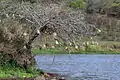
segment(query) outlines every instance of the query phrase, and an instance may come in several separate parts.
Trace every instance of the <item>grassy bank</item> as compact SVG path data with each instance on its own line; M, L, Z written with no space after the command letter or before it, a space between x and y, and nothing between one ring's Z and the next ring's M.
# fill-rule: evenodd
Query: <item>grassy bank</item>
M36 70L32 67L28 68L30 69L25 70L24 68L20 67L11 66L10 64L7 64L3 66L0 66L0 78L30 78L38 76L40 72L40 70Z
M37 73L28 73L24 70L19 68L14 68L4 67L0 67L0 78L29 78L34 77L38 75Z
M96 45L90 45L92 44L88 45L86 46L88 47L83 46L78 48L79 49L75 49L75 47L68 47L70 51L71 54L120 54L120 42L112 41L98 41L98 44ZM54 48L50 49L44 49L38 50L40 49L34 49L33 47L32 52L32 53L37 54L67 54L70 52L64 48L66 47L64 46L61 48L57 48L57 47L53 49Z
M47 50L43 49L45 50L34 49L32 50L33 54L37 54L35 55L40 54L69 54L69 52L68 51L60 50L55 50L51 49L53 50L49 50L45 49ZM96 51L98 50L94 51L77 51L77 50L73 52L70 52L70 54L120 54L120 52L114 51Z
M4 65L6 66L0 66L0 80L54 80L52 79L58 80L62 80L63 77L57 74L53 73L47 73L42 71L42 73L40 70L36 70L29 68L31 69L26 70L22 68L18 67L13 67L15 66L12 67L8 66Z
M72 46L62 46L61 48L59 47L60 48L56 47L54 49L52 48L47 49L43 49L39 50L40 49L34 49L33 47L32 52L35 54L68 54L70 52L72 54L120 54L120 42L114 41L98 41L97 44L90 44L86 46L85 45L81 47L82 46L79 46L78 49L74 49L76 48ZM67 50L64 48L68 47L68 49ZM70 51L68 51L69 48Z
M88 51L84 52L76 52L73 54L120 54L120 52L115 52L105 51L101 51L95 52L97 51L93 51L89 52L91 51L87 52Z
M64 54L69 53L67 51L63 50L51 49L43 49L41 50L37 49L33 49L32 52L34 54L57 54L55 53L60 54Z

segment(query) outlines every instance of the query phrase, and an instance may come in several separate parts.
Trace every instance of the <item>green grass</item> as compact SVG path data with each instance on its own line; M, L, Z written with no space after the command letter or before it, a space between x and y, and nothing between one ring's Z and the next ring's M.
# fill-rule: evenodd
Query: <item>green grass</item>
M98 52L94 51L85 51L81 52L72 52L75 54L120 54L120 52L116 52L104 51L96 51Z
M98 44L100 45L88 45L87 50L84 46L84 48L81 48L77 50L73 47L70 47L71 53L72 54L77 54L75 53L80 54L120 54L120 48L119 50L120 44L120 42L114 41L98 41ZM44 49L40 50L38 49L34 49L31 51L35 54L68 54L68 50L67 52L64 48L57 49L57 48L53 49ZM114 46L118 47L115 49Z
M55 53L60 54L64 54L68 52L64 50L51 49L43 49L41 50L37 49L33 49L32 52L34 54L57 54Z
M120 52L115 51L111 51L107 50L100 51L100 49L98 50L94 48L94 49L87 51L74 51L70 53L73 54L120 54ZM33 54L68 54L70 52L64 51L60 50L62 51L58 50L53 50L55 49L49 50L44 50L34 49L33 52Z
M3 78L20 78L18 79L27 78L33 78L37 76L39 76L40 72L40 70L39 69L35 69L35 68L34 64L30 66L26 69L23 67L17 64L16 61L12 60L13 59L6 58L4 58L9 60L5 60L1 58L0 59L1 59L0 64L0 79ZM0 56L2 56L1 54Z
M32 67L30 68L26 71L24 68L11 66L7 65L3 65L5 66L0 66L0 78L31 78L39 75L40 70L36 70Z

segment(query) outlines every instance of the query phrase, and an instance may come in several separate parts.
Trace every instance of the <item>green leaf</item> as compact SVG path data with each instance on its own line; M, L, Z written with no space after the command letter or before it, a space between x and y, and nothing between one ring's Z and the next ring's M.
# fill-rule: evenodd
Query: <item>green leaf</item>
M74 8L78 8L79 7L78 4L77 4L73 1L72 0L71 4Z
M77 0L76 3L78 4L79 8L84 8L84 1L82 0Z
M77 0L76 3L80 5L81 3L82 5L84 1L82 0Z

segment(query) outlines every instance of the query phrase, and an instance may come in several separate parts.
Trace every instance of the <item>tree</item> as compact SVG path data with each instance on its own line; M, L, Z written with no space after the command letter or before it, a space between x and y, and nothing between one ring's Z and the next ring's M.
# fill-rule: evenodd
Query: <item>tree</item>
M95 26L86 22L84 18L85 18L85 14L84 14L79 10L67 11L69 10L64 9L63 3L62 2L58 4L54 3L51 3L47 6L41 6L40 2L37 6L37 4L26 3L17 3L9 1L6 2L2 1L4 2L0 2L0 17L1 21L0 28L0 52L2 55L1 58L1 59L5 59L6 62L9 58L10 61L11 59L15 61L16 61L16 63L26 68L31 65L34 61L34 57L32 56L31 51L32 46L31 45L33 42L37 37L41 38L49 35L53 35L55 32L58 39L56 40L61 40L67 43L71 43L69 42L76 44L77 41L81 41L79 40L84 36L91 36L96 33ZM3 56L10 57L8 58L2 57Z

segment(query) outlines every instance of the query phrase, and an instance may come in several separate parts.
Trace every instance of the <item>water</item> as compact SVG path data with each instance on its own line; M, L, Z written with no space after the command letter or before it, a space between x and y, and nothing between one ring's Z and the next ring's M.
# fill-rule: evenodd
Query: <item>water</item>
M53 62L53 60L54 56L52 55L40 55L35 57L37 62L37 67L38 67L43 70L49 72L57 73L59 74L66 75L72 77L68 80L120 80L120 55L93 55L77 54L73 54L70 56L71 55L62 54L60 55L55 55L55 58Z

